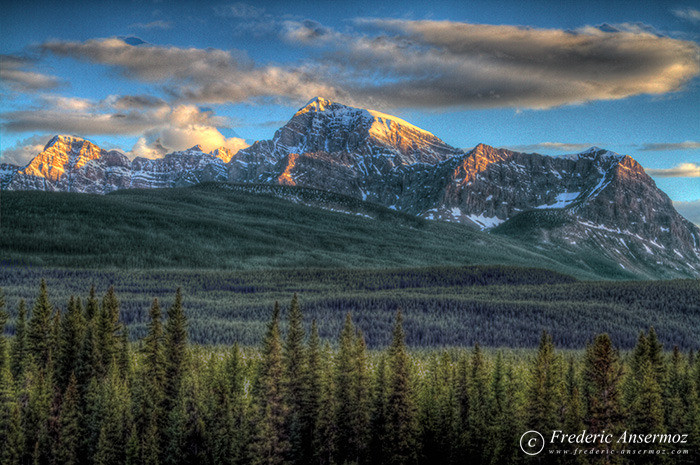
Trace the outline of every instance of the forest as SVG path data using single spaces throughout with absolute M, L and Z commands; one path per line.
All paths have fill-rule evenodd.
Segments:
M 536 351 L 484 350 L 477 341 L 472 347 L 415 351 L 407 346 L 402 309 L 395 309 L 387 346 L 371 351 L 351 312 L 346 314 L 340 331 L 331 339 L 321 339 L 316 320 L 306 325 L 300 300 L 295 294 L 288 306 L 275 303 L 269 309 L 262 342 L 256 346 L 201 346 L 190 343 L 186 303 L 179 289 L 164 312 L 157 297 L 151 301 L 144 336 L 132 342 L 113 287 L 99 299 L 93 287 L 86 298 L 70 297 L 65 312 L 54 306 L 44 280 L 31 308 L 19 300 L 13 336 L 2 335 L 8 316 L 5 298 L 0 296 L 0 458 L 1 464 L 340 464 L 386 464 L 653 463 L 694 464 L 700 459 L 700 357 L 693 352 L 663 346 L 653 326 L 639 333 L 632 351 L 621 352 L 606 333 L 597 334 L 579 351 L 560 350 L 548 332 L 540 332 Z M 542 453 L 532 457 L 520 449 L 520 437 L 531 429 L 547 435 L 558 429 L 567 434 L 655 434 L 688 435 L 685 443 L 639 443 L 547 444 Z M 591 453 L 573 455 L 577 447 Z
M 41 279 L 46 280 L 51 298 L 57 308 L 65 309 L 71 295 L 84 295 L 94 285 L 99 295 L 112 286 L 120 297 L 121 315 L 132 339 L 144 338 L 149 320 L 148 310 L 154 297 L 170 305 L 176 288 L 181 287 L 186 303 L 191 341 L 198 344 L 257 346 L 263 340 L 270 311 L 275 301 L 288 301 L 295 292 L 303 307 L 306 326 L 317 319 L 321 340 L 334 340 L 342 329 L 345 313 L 351 312 L 356 325 L 362 330 L 369 348 L 382 348 L 390 344 L 391 328 L 397 307 L 404 310 L 406 341 L 410 347 L 439 348 L 472 346 L 475 342 L 490 347 L 532 348 L 537 346 L 541 331 L 546 329 L 559 348 L 580 349 L 598 333 L 607 332 L 618 347 L 627 351 L 635 345 L 639 331 L 654 326 L 661 341 L 668 347 L 678 345 L 681 350 L 700 350 L 697 329 L 700 325 L 700 280 L 642 281 L 580 281 L 568 275 L 542 269 L 493 265 L 381 269 L 308 269 L 235 271 L 221 270 L 71 270 L 55 268 L 15 267 L 0 268 L 0 286 L 5 290 L 10 318 L 7 324 L 7 332 L 13 334 L 19 300 L 34 301 Z

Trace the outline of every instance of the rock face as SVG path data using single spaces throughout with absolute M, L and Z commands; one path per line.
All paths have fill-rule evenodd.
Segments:
M 0 185 L 11 190 L 34 189 L 102 193 L 124 188 L 153 188 L 181 186 L 210 181 L 308 187 L 358 198 L 428 219 L 465 223 L 485 230 L 527 237 L 535 243 L 579 250 L 595 249 L 623 268 L 644 260 L 695 276 L 700 275 L 700 230 L 676 212 L 671 201 L 633 158 L 595 147 L 578 154 L 558 157 L 521 153 L 480 144 L 467 153 L 449 146 L 435 136 L 396 117 L 316 98 L 295 113 L 289 122 L 277 131 L 271 140 L 261 141 L 235 153 L 223 147 L 207 154 L 198 146 L 154 160 L 139 158 L 130 161 L 119 152 L 103 150 L 82 138 L 56 135 L 36 158 L 22 169 L 7 164 L 0 167 Z
M 118 189 L 131 188 L 152 188 L 173 187 L 209 181 L 225 181 L 227 177 L 227 164 L 235 154 L 223 147 L 207 154 L 197 145 L 187 150 L 168 154 L 162 158 L 153 160 L 139 157 L 132 161 L 118 151 L 105 151 L 87 140 L 73 136 L 57 135 L 51 139 L 40 154 L 35 157 L 26 167 L 10 172 L 11 168 L 3 168 L 2 187 L 11 190 L 37 190 L 94 193 L 107 193 Z

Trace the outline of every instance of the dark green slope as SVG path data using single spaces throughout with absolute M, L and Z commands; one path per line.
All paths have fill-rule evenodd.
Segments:
M 2 192 L 0 199 L 0 254 L 6 262 L 21 262 L 44 267 L 97 268 L 259 269 L 272 268 L 368 268 L 443 265 L 498 264 L 546 268 L 584 279 L 633 279 L 650 276 L 622 270 L 609 260 L 588 254 L 542 248 L 531 241 L 480 232 L 462 225 L 421 220 L 377 206 L 322 192 L 302 189 L 274 192 L 248 187 L 208 184 L 186 188 L 119 191 L 105 196 L 85 194 L 34 192 Z

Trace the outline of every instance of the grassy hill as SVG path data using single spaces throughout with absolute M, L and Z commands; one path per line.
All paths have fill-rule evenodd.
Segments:
M 124 190 L 105 195 L 35 192 L 2 192 L 0 199 L 0 253 L 5 263 L 25 263 L 31 266 L 101 269 L 217 269 L 232 270 L 294 268 L 369 268 L 493 264 L 546 268 L 585 279 L 676 278 L 669 270 L 625 270 L 601 255 L 549 248 L 516 238 L 480 232 L 463 225 L 423 220 L 354 199 L 307 189 L 288 189 L 283 193 L 252 187 L 208 184 L 185 188 L 150 190 Z

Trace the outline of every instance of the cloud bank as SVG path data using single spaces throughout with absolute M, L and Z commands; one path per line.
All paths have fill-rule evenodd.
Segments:
M 674 143 L 649 143 L 642 145 L 639 150 L 644 151 L 662 151 L 685 150 L 689 150 L 700 149 L 700 141 L 684 141 L 686 142 Z
M 55 89 L 61 85 L 62 81 L 57 77 L 39 73 L 31 70 L 35 63 L 35 60 L 20 56 L 4 54 L 0 56 L 0 83 L 16 91 L 27 93 L 32 93 L 43 90 Z
M 615 100 L 643 94 L 659 95 L 677 91 L 700 72 L 700 48 L 693 42 L 661 36 L 636 25 L 586 27 L 573 31 L 438 21 L 415 21 L 392 19 L 357 19 L 354 24 L 363 32 L 340 33 L 313 21 L 286 21 L 280 33 L 282 39 L 317 52 L 304 62 L 285 65 L 257 64 L 241 51 L 169 47 L 150 45 L 132 46 L 119 39 L 96 39 L 84 41 L 50 41 L 41 45 L 42 51 L 113 67 L 129 78 L 165 84 L 173 98 L 182 101 L 201 103 L 241 102 L 260 97 L 275 97 L 304 101 L 316 94 L 366 105 L 376 102 L 391 107 L 462 108 L 484 108 L 505 107 L 541 109 L 600 100 Z M 235 16 L 259 14 L 239 6 L 226 11 Z
M 700 177 L 700 164 L 692 163 L 682 163 L 672 168 L 666 169 L 646 169 L 647 174 L 657 177 L 678 177 L 693 178 Z

